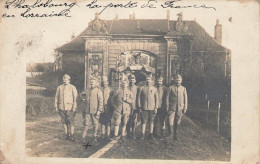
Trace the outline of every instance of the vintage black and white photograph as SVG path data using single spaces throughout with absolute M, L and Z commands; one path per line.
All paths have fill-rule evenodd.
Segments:
M 26 157 L 40 158 L 85 159 L 99 158 L 104 159 L 125 159 L 213 161 L 231 162 L 231 147 L 234 136 L 232 132 L 234 111 L 247 109 L 233 109 L 233 88 L 233 69 L 233 58 L 237 53 L 237 47 L 235 31 L 240 28 L 240 19 L 248 23 L 254 20 L 241 17 L 238 11 L 243 9 L 250 14 L 254 1 L 246 6 L 234 1 L 230 2 L 220 1 L 216 2 L 198 1 L 158 1 L 154 0 L 142 1 L 60 1 L 52 0 L 29 1 L 9 0 L 2 3 L 5 9 L 1 19 L 11 25 L 15 18 L 25 22 L 15 23 L 16 27 L 20 24 L 21 32 L 14 32 L 17 36 L 12 46 L 18 54 L 23 57 L 25 94 L 24 103 L 24 152 Z M 30 29 L 26 23 L 34 24 Z M 242 43 L 250 42 L 250 38 Z

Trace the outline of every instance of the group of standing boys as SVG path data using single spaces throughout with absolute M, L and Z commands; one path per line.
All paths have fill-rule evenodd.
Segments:
M 135 76 L 131 74 L 127 79 L 122 80 L 121 85 L 117 90 L 113 91 L 109 88 L 107 77 L 102 77 L 102 88 L 98 87 L 97 79 L 93 78 L 90 78 L 90 88 L 85 90 L 79 96 L 83 106 L 83 126 L 82 139 L 85 143 L 88 130 L 91 124 L 93 128 L 94 143 L 97 139 L 98 127 L 101 123 L 101 139 L 110 139 L 111 121 L 114 125 L 114 132 L 112 140 L 115 140 L 119 138 L 119 129 L 121 124 L 121 139 L 126 140 L 126 135 L 136 140 L 136 128 L 139 116 L 141 121 L 141 140 L 145 139 L 146 125 L 148 122 L 149 126 L 149 138 L 154 140 L 154 134 L 162 139 L 166 138 L 165 133 L 166 125 L 168 125 L 169 132 L 168 139 L 173 139 L 178 140 L 177 134 L 182 115 L 186 113 L 188 104 L 186 88 L 181 85 L 182 81 L 182 77 L 179 75 L 174 75 L 174 84 L 168 87 L 163 86 L 163 79 L 161 76 L 156 78 L 156 86 L 152 86 L 152 75 L 146 75 L 146 85 L 139 87 L 135 85 L 136 81 Z M 73 132 L 74 130 L 74 122 L 77 106 L 77 91 L 75 87 L 69 83 L 70 81 L 70 76 L 66 74 L 63 77 L 63 84 L 58 87 L 55 98 L 55 109 L 60 114 L 67 140 L 75 141 Z

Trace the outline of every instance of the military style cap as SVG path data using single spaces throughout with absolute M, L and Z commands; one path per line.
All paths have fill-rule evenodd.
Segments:
M 148 74 L 147 73 L 146 78 L 151 78 L 152 80 L 152 74 Z
M 63 77 L 63 79 L 69 79 L 70 80 L 71 79 L 69 75 L 67 74 L 66 73 Z
M 91 75 L 90 80 L 94 80 L 97 81 L 98 79 L 92 76 Z
M 163 77 L 162 76 L 158 76 L 157 79 L 158 80 L 163 80 Z
M 128 84 L 128 83 L 127 79 L 123 79 L 125 80 L 122 80 L 122 84 Z
M 107 82 L 108 80 L 109 79 L 105 76 L 102 76 L 102 80 L 103 82 Z
M 174 79 L 182 79 L 182 76 L 179 74 L 175 74 L 174 77 Z
M 135 75 L 131 74 L 127 77 L 130 79 L 135 79 Z

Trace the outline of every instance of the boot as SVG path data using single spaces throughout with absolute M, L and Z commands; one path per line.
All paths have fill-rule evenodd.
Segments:
M 125 136 L 121 136 L 121 140 L 124 141 L 126 140 Z
M 132 132 L 132 138 L 135 140 L 136 139 L 135 128 L 136 127 L 133 127 Z
M 178 136 L 178 129 L 179 125 L 177 123 L 174 130 L 174 140 L 179 141 Z
M 105 133 L 106 131 L 106 126 L 105 125 L 101 125 L 101 138 L 103 141 L 106 137 Z
M 169 125 L 169 137 L 168 135 L 167 139 L 173 139 L 173 134 L 174 126 L 173 125 Z
M 150 133 L 150 138 L 153 142 L 155 139 L 153 135 L 153 133 Z
M 145 134 L 142 134 L 141 138 L 139 139 L 144 140 L 145 138 Z
M 94 132 L 93 136 L 94 136 L 93 142 L 97 142 L 97 135 L 98 129 L 98 125 L 94 125 L 93 128 L 94 126 Z
M 127 137 L 130 138 L 131 136 L 131 123 L 132 125 L 131 120 L 131 115 L 126 125 L 126 127 Z
M 109 125 L 111 124 L 107 125 L 107 132 L 106 139 L 109 140 L 110 140 L 110 135 L 111 129 L 111 125 Z
M 160 139 L 162 140 L 166 138 L 165 137 L 166 129 L 162 128 L 161 131 L 161 135 Z
M 72 142 L 75 142 L 74 134 L 71 134 L 70 139 Z
M 71 135 L 70 125 L 67 125 L 67 135 L 66 140 L 70 140 L 70 133 Z
M 74 126 L 70 126 L 70 140 L 74 142 L 75 142 L 74 133 Z
M 110 140 L 117 140 L 118 138 L 119 126 L 115 126 L 114 129 L 114 137 Z
M 95 144 L 97 141 L 97 136 L 94 136 L 93 141 Z
M 86 136 L 88 128 L 89 127 L 85 126 L 82 133 L 82 142 L 84 142 L 85 144 L 86 140 Z
M 70 134 L 68 132 L 66 135 L 66 139 L 65 137 L 66 140 L 70 140 Z
M 105 140 L 106 139 L 106 135 L 105 134 L 101 134 L 101 140 Z
M 141 128 L 142 132 L 141 140 L 144 140 L 145 136 L 145 134 L 146 124 L 142 124 L 142 130 Z
M 135 141 L 136 137 L 136 123 L 133 119 L 132 130 L 132 139 L 134 139 Z

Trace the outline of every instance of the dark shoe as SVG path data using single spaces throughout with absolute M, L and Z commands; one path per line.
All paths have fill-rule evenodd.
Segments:
M 165 137 L 161 136 L 160 135 L 159 140 L 164 140 L 164 138 Z
M 70 135 L 68 133 L 65 138 L 66 140 L 70 140 Z
M 126 140 L 126 137 L 125 136 L 121 136 L 121 140 L 124 141 Z
M 103 139 L 104 141 L 106 137 L 103 133 L 101 136 L 102 141 Z
M 152 133 L 151 133 L 149 138 L 154 141 L 155 139 Z
M 103 140 L 108 141 L 110 140 L 110 136 L 106 135 L 105 134 L 105 139 Z
M 177 124 L 175 125 L 174 134 L 174 140 L 178 141 L 179 140 L 177 134 L 178 136 L 178 129 L 179 125 Z
M 169 133 L 170 133 L 168 137 L 166 138 L 169 139 L 173 139 L 174 127 L 173 125 L 170 125 L 169 129 Z
M 169 140 L 173 139 L 173 134 L 171 134 L 166 138 Z
M 82 143 L 86 143 L 86 138 L 82 138 L 81 141 Z
M 116 140 L 120 139 L 119 138 L 119 136 L 115 136 L 110 139 L 111 141 Z
M 94 136 L 93 141 L 95 144 L 97 141 L 97 136 Z
M 166 138 L 166 136 L 165 135 L 161 135 L 159 139 L 161 140 L 165 140 Z
M 178 136 L 176 135 L 174 135 L 174 139 L 175 141 L 179 141 Z
M 75 142 L 75 140 L 74 135 L 71 135 L 70 140 L 74 142 Z

